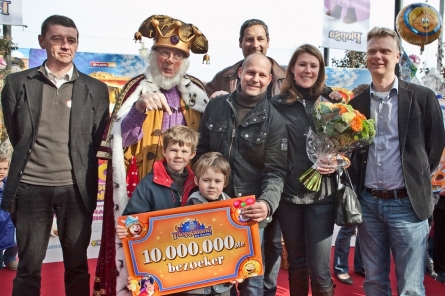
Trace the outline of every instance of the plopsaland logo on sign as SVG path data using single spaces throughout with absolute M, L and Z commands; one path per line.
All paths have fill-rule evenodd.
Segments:
M 337 41 L 347 42 L 348 41 L 353 41 L 358 44 L 361 44 L 362 42 L 362 32 L 350 32 L 334 31 L 330 30 L 332 31 L 329 31 L 328 38 L 333 39 Z
M 197 238 L 207 236 L 211 236 L 212 234 L 212 227 L 210 226 L 206 227 L 204 223 L 201 223 L 195 219 L 196 220 L 192 220 L 190 219 L 186 221 L 175 227 L 176 231 L 171 233 L 174 240 L 177 240 L 178 238 L 185 237 L 183 238 L 192 237 Z

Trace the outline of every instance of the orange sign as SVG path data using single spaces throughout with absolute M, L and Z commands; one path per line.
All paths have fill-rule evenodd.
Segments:
M 242 207 L 256 202 L 254 196 L 248 196 L 228 200 L 208 203 L 200 205 L 189 206 L 119 217 L 119 223 L 125 226 L 129 234 L 127 238 L 122 241 L 129 273 L 133 295 L 162 295 L 185 291 L 263 274 L 263 270 L 258 225 L 246 219 L 240 214 Z

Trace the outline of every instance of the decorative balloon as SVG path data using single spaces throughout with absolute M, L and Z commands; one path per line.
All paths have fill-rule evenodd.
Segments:
M 416 3 L 404 7 L 398 14 L 396 20 L 396 27 L 398 32 L 402 38 L 404 40 L 411 44 L 421 46 L 421 55 L 425 45 L 431 43 L 439 37 L 442 29 L 442 19 L 436 8 L 424 3 Z

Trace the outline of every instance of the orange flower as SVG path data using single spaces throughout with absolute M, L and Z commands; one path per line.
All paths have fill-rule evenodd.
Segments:
M 362 123 L 362 119 L 361 119 L 357 116 L 353 118 L 353 119 L 350 123 L 351 127 L 354 132 L 358 132 L 362 131 L 363 127 Z
M 362 120 L 366 120 L 366 117 L 361 113 L 357 110 L 354 110 L 354 114 L 360 119 Z
M 348 110 L 345 106 L 341 104 L 337 104 L 336 107 L 340 109 L 339 114 L 341 115 L 347 112 L 348 112 Z

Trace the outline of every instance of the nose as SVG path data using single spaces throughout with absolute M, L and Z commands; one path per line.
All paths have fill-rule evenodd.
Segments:
M 173 62 L 174 64 L 173 57 L 173 53 L 170 53 L 168 58 L 165 60 L 172 64 Z
M 69 43 L 67 37 L 64 37 L 62 40 L 62 42 L 61 47 L 64 48 L 69 48 Z
M 258 73 L 254 74 L 256 75 L 252 75 L 252 80 L 256 82 L 260 81 L 259 80 L 259 76 L 260 77 Z

